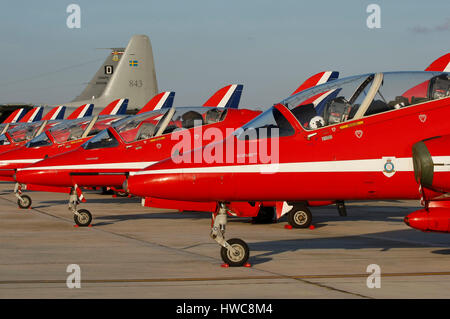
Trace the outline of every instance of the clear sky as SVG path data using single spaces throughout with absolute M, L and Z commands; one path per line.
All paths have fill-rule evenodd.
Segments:
M 0 5 L 0 43 L 1 47 L 0 72 L 0 103 L 17 102 L 46 103 L 50 104 L 72 100 L 83 88 L 104 60 L 108 52 L 97 48 L 126 46 L 132 34 L 145 34 L 150 37 L 153 49 L 159 89 L 176 91 L 175 106 L 201 104 L 217 89 L 228 83 L 245 84 L 240 106 L 267 107 L 287 96 L 307 77 L 322 70 L 337 70 L 343 76 L 375 71 L 422 70 L 438 57 L 450 51 L 450 0 L 371 0 L 311 1 L 289 0 L 233 0 L 221 1 L 209 0 L 119 1 L 93 0 L 49 1 L 1 0 Z M 366 26 L 367 6 L 373 2 L 381 7 L 381 29 L 370 29 Z M 81 29 L 68 29 L 66 8 L 71 2 L 81 6 Z

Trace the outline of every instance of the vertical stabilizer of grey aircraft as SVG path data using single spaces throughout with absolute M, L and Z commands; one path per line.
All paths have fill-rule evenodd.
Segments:
M 121 58 L 124 52 L 125 48 L 110 48 L 111 52 L 92 78 L 88 83 L 84 90 L 74 99 L 73 98 L 72 102 L 76 102 L 83 101 L 96 98 L 102 95 L 104 91 L 106 86 L 111 78 L 118 65 Z
M 109 73 L 110 78 L 100 96 L 95 96 L 95 94 L 93 99 L 90 93 L 95 91 L 88 86 L 79 97 L 90 97 L 85 100 L 80 100 L 77 96 L 76 100 L 64 105 L 71 107 L 78 106 L 82 104 L 94 104 L 96 109 L 102 109 L 112 101 L 118 99 L 126 98 L 129 100 L 128 109 L 140 108 L 148 102 L 151 98 L 157 94 L 158 90 L 152 49 L 149 37 L 145 35 L 133 35 L 122 54 L 113 52 L 111 58 L 117 60 L 117 66 L 104 64 L 97 72 L 93 80 L 95 81 L 102 77 L 101 73 Z M 100 91 L 100 86 L 94 89 Z

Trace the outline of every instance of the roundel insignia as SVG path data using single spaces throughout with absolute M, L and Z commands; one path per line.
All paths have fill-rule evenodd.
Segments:
M 395 163 L 395 157 L 384 157 L 382 158 L 383 162 L 383 174 L 388 177 L 390 177 L 394 175 L 396 171 L 395 168 L 396 164 Z

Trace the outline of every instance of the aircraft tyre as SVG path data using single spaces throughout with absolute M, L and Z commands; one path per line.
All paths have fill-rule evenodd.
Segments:
M 257 216 L 256 217 L 252 217 L 252 221 L 256 224 L 268 224 L 273 222 L 275 212 L 274 207 L 264 207 L 262 206 L 259 211 Z
M 311 225 L 312 221 L 312 215 L 309 209 L 305 206 L 301 205 L 302 206 L 294 206 L 288 214 L 288 223 L 294 228 L 307 228 Z
M 88 210 L 84 209 L 81 209 L 77 211 L 77 214 L 74 214 L 74 220 L 77 225 L 81 227 L 86 227 L 90 225 L 92 220 L 92 216 L 90 212 Z
M 235 252 L 231 251 L 224 247 L 221 248 L 221 256 L 223 261 L 231 267 L 239 267 L 244 265 L 247 261 L 249 257 L 249 249 L 247 244 L 243 240 L 236 238 L 232 238 L 227 241 L 228 244 L 234 248 Z
M 129 194 L 126 192 L 117 191 L 116 193 L 115 191 L 116 196 L 119 197 L 128 197 Z
M 31 198 L 27 195 L 21 195 L 17 202 L 20 209 L 26 209 L 30 207 L 32 203 L 32 202 Z

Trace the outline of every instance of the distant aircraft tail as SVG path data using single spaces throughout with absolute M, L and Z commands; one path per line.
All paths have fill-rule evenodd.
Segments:
M 213 107 L 238 108 L 240 100 L 242 94 L 243 86 L 242 84 L 231 84 L 220 89 L 209 98 L 202 106 Z
M 35 107 L 26 113 L 26 115 L 18 122 L 25 123 L 29 123 L 39 121 L 42 119 L 43 111 L 44 107 L 40 106 L 39 107 Z
M 108 55 L 106 59 L 95 74 L 93 78 L 89 81 L 86 87 L 72 102 L 87 100 L 100 97 L 104 91 L 118 65 L 120 59 L 124 52 L 124 48 L 111 48 L 112 51 Z
M 425 70 L 426 71 L 448 72 L 450 72 L 450 53 L 447 53 L 431 63 Z
M 162 92 L 153 97 L 137 114 L 141 114 L 142 113 L 160 109 L 163 108 L 171 108 L 173 104 L 175 93 L 176 92 L 169 91 L 165 91 L 167 92 Z
M 312 76 L 302 83 L 291 95 L 294 95 L 302 91 L 318 85 L 332 81 L 338 79 L 339 75 L 339 71 L 322 71 Z
M 3 123 L 5 124 L 10 123 L 14 123 L 18 122 L 24 117 L 26 113 L 25 109 L 21 108 L 20 108 L 11 113 L 5 120 Z
M 91 116 L 93 112 L 93 110 L 94 104 L 85 104 L 83 105 L 82 105 L 76 109 L 67 117 L 67 120 L 79 119 L 85 117 Z
M 145 104 L 154 96 L 158 93 L 155 69 L 151 44 L 147 35 L 134 35 L 129 42 L 110 80 L 106 86 L 101 98 L 108 100 L 113 100 L 125 97 L 129 98 L 130 102 L 130 107 L 134 108 L 138 108 Z
M 66 108 L 65 106 L 56 106 L 45 115 L 42 119 L 43 120 L 57 120 L 64 119 L 65 112 Z
M 125 114 L 128 104 L 128 99 L 116 99 L 103 109 L 99 114 L 100 115 L 112 115 Z

